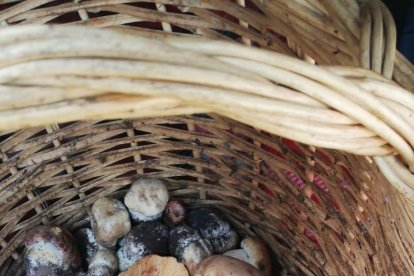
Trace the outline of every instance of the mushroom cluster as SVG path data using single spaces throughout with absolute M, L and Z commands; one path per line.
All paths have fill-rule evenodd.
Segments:
M 38 226 L 27 232 L 25 243 L 25 261 L 26 275 L 36 276 L 72 275 L 102 276 L 125 275 L 196 275 L 200 276 L 215 275 L 271 275 L 271 262 L 265 245 L 258 238 L 246 237 L 240 242 L 239 235 L 219 212 L 210 208 L 195 209 L 187 214 L 187 210 L 180 201 L 170 200 L 166 180 L 142 177 L 133 183 L 122 201 L 108 197 L 99 197 L 91 206 L 91 227 L 78 229 L 73 236 L 66 230 L 58 226 Z

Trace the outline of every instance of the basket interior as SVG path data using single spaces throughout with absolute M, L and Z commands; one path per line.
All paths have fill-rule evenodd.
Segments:
M 396 246 L 388 243 L 376 232 L 390 225 L 382 225 L 385 218 L 379 216 L 396 195 L 382 183 L 382 178 L 369 158 L 358 157 L 301 145 L 214 115 L 196 115 L 190 116 L 149 119 L 92 122 L 90 121 L 56 125 L 53 131 L 38 128 L 2 135 L 3 162 L 1 168 L 2 198 L 6 199 L 1 206 L 1 211 L 0 230 L 2 238 L 1 259 L 4 275 L 21 267 L 14 260 L 22 250 L 21 242 L 27 229 L 41 223 L 62 225 L 74 229 L 85 223 L 91 205 L 97 197 L 105 195 L 121 197 L 137 176 L 143 174 L 159 177 L 168 177 L 171 181 L 171 196 L 182 200 L 189 206 L 209 205 L 221 209 L 241 233 L 257 235 L 263 239 L 283 266 L 294 274 L 330 274 L 336 271 L 348 274 L 355 274 L 359 271 L 373 272 L 379 269 L 381 256 L 386 248 Z M 401 234 L 409 230 L 401 228 Z
M 408 275 L 414 263 L 414 256 L 409 252 L 414 245 L 408 225 L 412 225 L 414 210 L 384 179 L 371 159 L 302 145 L 246 126 L 229 119 L 210 114 L 136 120 L 88 121 L 51 125 L 44 128 L 34 128 L 0 133 L 0 199 L 0 254 L 0 275 L 17 275 L 22 272 L 20 257 L 24 235 L 27 229 L 38 224 L 58 224 L 73 229 L 87 222 L 90 206 L 97 197 L 105 195 L 121 197 L 137 176 L 142 174 L 169 178 L 172 197 L 181 199 L 190 207 L 208 205 L 221 209 L 241 233 L 257 235 L 266 242 L 273 255 L 286 271 L 294 275 L 360 275 L 387 274 Z M 231 41 L 268 49 L 322 64 L 355 64 L 360 50 L 346 44 L 347 37 L 337 25 L 335 19 L 319 1 L 268 1 L 266 10 L 260 8 L 265 1 L 228 1 L 218 0 L 204 1 L 182 0 L 138 1 L 113 1 L 105 0 L 83 1 L 16 1 L 12 0 L 0 5 L 0 21 L 3 25 L 56 23 L 63 24 L 76 24 L 110 29 L 163 39 L 178 36 L 200 36 Z M 359 12 L 359 5 L 350 5 L 348 10 L 353 14 Z

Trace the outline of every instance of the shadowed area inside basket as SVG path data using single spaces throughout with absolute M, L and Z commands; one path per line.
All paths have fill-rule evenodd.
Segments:
M 3 154 L 0 166 L 0 196 L 7 199 L 0 208 L 7 216 L 0 216 L 0 229 L 2 245 L 2 262 L 14 269 L 20 268 L 6 254 L 22 252 L 22 239 L 26 228 L 42 223 L 54 223 L 73 229 L 85 224 L 86 210 L 100 196 L 122 197 L 133 181 L 140 175 L 169 178 L 171 197 L 181 199 L 188 207 L 207 205 L 220 209 L 243 235 L 255 234 L 266 242 L 274 257 L 276 267 L 281 263 L 285 266 L 306 261 L 310 254 L 320 254 L 319 258 L 329 259 L 322 250 L 326 243 L 341 244 L 348 236 L 346 224 L 350 217 L 362 227 L 371 216 L 363 206 L 367 204 L 361 196 L 361 180 L 354 179 L 350 171 L 358 158 L 312 148 L 256 130 L 232 120 L 214 115 L 198 115 L 135 120 L 92 121 L 61 124 L 52 132 L 40 128 L 2 134 L 0 147 Z M 361 236 L 360 244 L 372 244 L 372 236 L 368 231 L 366 236 Z M 363 208 L 357 219 L 352 211 Z M 327 237 L 319 237 L 322 228 Z M 307 246 L 298 248 L 298 242 Z M 320 216 L 315 216 L 315 212 L 320 212 Z

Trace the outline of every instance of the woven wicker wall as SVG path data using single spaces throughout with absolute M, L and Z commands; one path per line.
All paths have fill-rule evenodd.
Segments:
M 353 155 L 344 151 L 365 155 L 397 153 L 388 137 L 370 134 L 364 143 L 347 133 L 366 134 L 372 125 L 354 123 L 357 128 L 337 128 L 342 137 L 327 134 L 309 142 L 328 143 L 340 151 L 304 145 L 267 132 L 276 133 L 286 137 L 297 121 L 289 121 L 269 95 L 260 106 L 256 104 L 260 97 L 254 94 L 269 89 L 275 93 L 302 92 L 307 90 L 301 81 L 284 84 L 282 75 L 276 80 L 244 62 L 236 69 L 221 62 L 230 61 L 233 48 L 258 63 L 260 58 L 279 61 L 284 70 L 314 81 L 311 72 L 331 74 L 346 85 L 366 85 L 371 81 L 399 96 L 414 90 L 414 68 L 395 49 L 395 33 L 389 13 L 380 2 L 344 0 L 206 1 L 183 0 L 137 1 L 105 0 L 83 1 L 1 1 L 0 23 L 5 26 L 0 32 L 1 90 L 5 99 L 0 106 L 0 153 L 0 197 L 3 201 L 0 210 L 0 275 L 13 275 L 23 271 L 20 262 L 24 232 L 33 225 L 55 223 L 74 229 L 88 222 L 89 205 L 100 195 L 122 196 L 138 173 L 171 179 L 170 193 L 190 205 L 212 205 L 223 210 L 241 232 L 261 236 L 287 271 L 297 275 L 410 275 L 414 268 L 412 221 L 414 208 L 409 199 L 410 191 L 404 196 L 388 182 L 376 165 L 377 158 Z M 146 59 L 159 62 L 156 70 L 180 63 L 201 71 L 210 87 L 205 98 L 186 92 L 184 85 L 178 87 L 175 94 L 184 96 L 171 99 L 167 97 L 170 87 L 157 86 L 157 98 L 143 94 L 156 82 L 154 75 L 134 84 L 141 89 L 130 91 L 111 78 L 104 65 L 117 59 L 135 60 L 134 66 Z M 260 51 L 246 50 L 212 41 L 222 40 L 270 50 L 320 65 L 357 66 L 370 69 L 398 82 L 405 90 L 368 71 L 344 67 L 312 67 Z M 302 134 L 319 127 L 326 133 L 325 124 L 347 124 L 353 118 L 338 107 L 320 115 L 316 107 L 311 110 L 324 124 L 300 122 Z M 85 30 L 32 28 L 8 31 L 8 25 L 33 25 L 46 23 L 79 25 L 115 30 L 116 33 L 103 34 Z M 68 60 L 75 55 L 99 61 L 85 72 L 101 72 L 90 81 L 81 67 L 75 77 L 64 75 L 71 70 Z M 306 105 L 330 107 L 329 103 L 305 94 L 295 93 L 287 101 L 302 103 L 294 111 L 306 112 Z M 220 67 L 227 77 L 237 73 L 237 78 L 210 79 L 207 73 Z M 162 39 L 146 48 L 139 37 Z M 237 91 L 232 99 L 211 86 Z M 129 44 L 117 43 L 116 38 L 128 39 L 129 35 L 138 37 Z M 183 73 L 178 82 L 197 83 Z M 285 132 L 278 132 L 274 122 L 283 123 Z M 264 79 L 281 85 L 275 91 Z M 254 98 L 240 98 L 248 89 Z M 412 100 L 412 95 L 399 99 L 399 103 Z M 333 88 L 327 80 L 320 88 Z M 175 70 L 161 73 L 171 78 Z M 384 127 L 395 127 L 384 118 Z M 207 115 L 175 115 L 214 112 Z M 400 134 L 405 142 L 410 131 Z M 399 168 L 408 169 L 398 160 Z M 367 115 L 382 116 L 373 111 Z M 264 68 L 276 71 L 276 66 Z M 181 40 L 188 37 L 200 39 Z M 265 107 L 270 109 L 261 115 Z

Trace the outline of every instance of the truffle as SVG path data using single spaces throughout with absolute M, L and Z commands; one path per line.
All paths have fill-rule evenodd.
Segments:
M 141 259 L 143 257 L 151 254 L 166 255 L 168 254 L 168 244 L 169 232 L 168 227 L 157 221 L 153 221 L 149 222 L 144 222 L 132 228 L 125 238 L 123 246 L 116 252 L 119 259 L 119 266 L 121 271 L 124 271 L 137 260 Z
M 230 224 L 219 216 L 218 213 L 208 208 L 202 208 L 192 211 L 187 217 L 187 221 L 190 226 L 199 231 L 202 237 L 210 241 L 212 245 L 214 253 L 220 254 L 235 248 L 239 242 L 239 238 L 237 233 L 231 228 Z
M 194 229 L 188 226 L 178 226 L 172 230 L 170 234 L 169 245 L 171 254 L 177 257 L 177 259 L 185 265 L 189 271 L 191 275 L 194 273 L 198 265 L 206 258 L 212 255 L 212 247 L 209 241 L 205 239 L 202 239 L 198 232 Z

